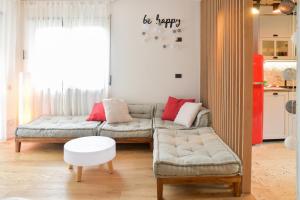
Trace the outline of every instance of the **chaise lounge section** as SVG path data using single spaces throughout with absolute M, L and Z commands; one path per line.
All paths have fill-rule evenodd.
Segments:
M 154 174 L 157 180 L 157 199 L 159 200 L 163 199 L 163 184 L 193 184 L 202 183 L 225 184 L 233 185 L 234 196 L 240 196 L 241 194 L 240 187 L 242 175 L 242 169 L 241 162 L 237 155 L 217 136 L 211 127 L 206 127 L 190 130 L 178 130 L 156 129 L 154 136 L 153 166 Z

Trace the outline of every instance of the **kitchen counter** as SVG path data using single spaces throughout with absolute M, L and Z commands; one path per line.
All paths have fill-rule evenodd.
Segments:
M 264 87 L 264 91 L 267 92 L 275 92 L 273 91 L 282 92 L 296 92 L 296 89 L 294 88 L 287 88 L 273 87 Z

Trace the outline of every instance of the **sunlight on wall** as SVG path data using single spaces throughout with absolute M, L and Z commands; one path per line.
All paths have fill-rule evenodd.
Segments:
M 21 73 L 19 79 L 20 79 L 19 90 L 19 124 L 25 124 L 31 121 L 32 119 L 32 112 L 31 107 L 32 93 L 31 88 L 30 75 L 25 73 Z

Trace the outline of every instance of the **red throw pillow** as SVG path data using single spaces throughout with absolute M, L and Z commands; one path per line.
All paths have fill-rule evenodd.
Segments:
M 93 107 L 92 111 L 89 116 L 87 120 L 88 121 L 106 121 L 106 117 L 104 107 L 102 102 L 100 103 L 95 103 Z
M 164 111 L 161 118 L 163 119 L 161 120 L 167 120 L 174 121 L 182 105 L 187 102 L 195 102 L 195 99 L 178 99 L 173 97 L 169 97 L 168 100 L 167 104 L 165 106 Z

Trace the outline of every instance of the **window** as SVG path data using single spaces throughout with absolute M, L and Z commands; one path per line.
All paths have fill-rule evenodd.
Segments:
M 23 25 L 24 29 L 24 45 L 25 53 L 24 68 L 20 77 L 19 123 L 25 123 L 42 115 L 85 115 L 89 113 L 94 103 L 106 97 L 108 91 L 110 37 L 109 36 L 109 6 L 108 1 L 96 0 L 60 1 L 45 0 L 41 1 L 23 1 L 24 17 Z
M 103 89 L 103 85 L 106 80 L 106 72 L 109 60 L 109 56 L 107 51 L 109 43 L 106 30 L 100 27 L 86 26 L 78 27 L 67 28 L 61 27 L 50 27 L 40 28 L 36 30 L 33 44 L 34 46 L 29 58 L 28 70 L 31 74 L 33 83 L 34 86 L 40 88 L 61 86 L 59 85 L 63 83 L 65 87 L 79 88 L 81 89 L 96 90 Z

